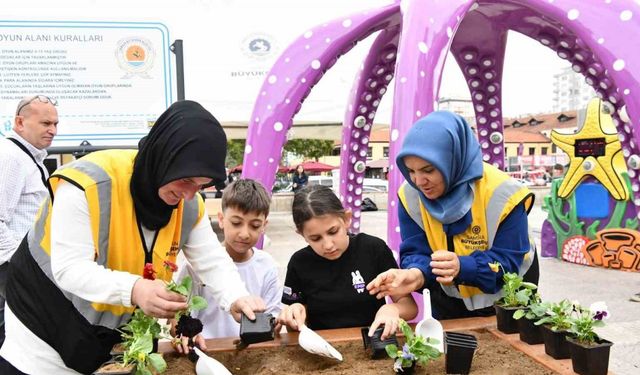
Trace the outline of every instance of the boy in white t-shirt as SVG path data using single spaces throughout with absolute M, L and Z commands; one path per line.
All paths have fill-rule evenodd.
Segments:
M 218 224 L 224 235 L 223 245 L 229 255 L 233 260 L 250 294 L 262 297 L 267 306 L 266 313 L 270 313 L 276 318 L 281 310 L 281 303 L 282 287 L 278 279 L 278 272 L 277 265 L 271 256 L 267 252 L 253 248 L 265 230 L 270 206 L 270 199 L 266 190 L 259 182 L 249 179 L 238 179 L 224 189 L 221 205 L 222 211 L 218 213 Z M 224 311 L 215 302 L 211 290 L 199 280 L 186 260 L 182 259 L 174 278 L 178 283 L 186 274 L 193 278 L 193 293 L 206 299 L 209 305 L 206 309 L 194 312 L 192 316 L 201 320 L 203 327 L 202 336 L 206 339 L 225 337 L 235 337 L 239 336 L 240 325 L 233 318 L 230 313 Z

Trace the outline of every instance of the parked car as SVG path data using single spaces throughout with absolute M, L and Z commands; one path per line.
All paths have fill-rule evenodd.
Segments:
M 376 192 L 388 192 L 388 181 L 380 179 L 368 178 L 363 179 L 363 191 Z M 309 176 L 309 185 L 314 185 L 333 186 L 333 176 Z
M 312 186 L 315 185 L 320 185 L 332 187 L 333 185 L 333 177 L 329 176 L 309 176 L 308 181 L 308 185 Z
M 365 189 L 369 188 L 370 189 L 376 189 L 383 192 L 387 192 L 388 190 L 388 181 L 386 180 L 370 178 L 365 178 L 363 181 L 363 188 Z

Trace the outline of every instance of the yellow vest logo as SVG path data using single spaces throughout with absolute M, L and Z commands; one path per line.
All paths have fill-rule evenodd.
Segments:
M 172 242 L 169 252 L 166 253 L 166 256 L 170 257 L 177 256 L 179 250 L 178 246 L 178 242 L 174 242 L 176 241 Z

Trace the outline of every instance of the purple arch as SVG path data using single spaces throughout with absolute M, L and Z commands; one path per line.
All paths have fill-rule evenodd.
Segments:
M 374 42 L 362 66 L 359 74 L 354 83 L 344 121 L 342 136 L 342 147 L 340 167 L 340 199 L 345 207 L 353 212 L 353 217 L 351 223 L 351 232 L 359 233 L 362 196 L 362 189 L 369 138 L 377 107 L 387 90 L 387 86 L 393 78 L 396 59 L 400 28 L 397 23 L 395 26 L 382 30 Z
M 347 52 L 358 42 L 376 30 L 384 29 L 393 22 L 397 23 L 398 3 L 386 7 L 341 18 L 310 29 L 295 41 L 283 52 L 269 72 L 261 88 L 250 119 L 243 166 L 243 176 L 260 180 L 269 192 L 273 184 L 288 130 L 291 126 L 293 118 L 312 89 L 322 76 L 337 60 L 340 56 Z
M 289 127 L 303 101 L 325 71 L 357 42 L 377 30 L 383 30 L 374 43 L 355 82 L 344 119 L 342 141 L 340 194 L 344 204 L 353 210 L 356 218 L 351 229 L 356 233 L 359 227 L 362 167 L 365 158 L 361 151 L 366 145 L 378 102 L 395 76 L 392 119 L 390 128 L 388 238 L 390 247 L 397 250 L 400 242 L 396 192 L 403 178 L 392 165 L 404 136 L 416 119 L 431 112 L 435 108 L 447 52 L 451 51 L 462 70 L 472 96 L 479 138 L 485 162 L 504 167 L 504 149 L 502 115 L 502 72 L 507 32 L 513 30 L 537 40 L 571 63 L 575 71 L 581 73 L 601 98 L 609 102 L 627 163 L 636 205 L 640 205 L 640 162 L 629 163 L 630 157 L 638 161 L 638 120 L 640 113 L 640 54 L 628 42 L 640 32 L 640 5 L 630 0 L 589 2 L 581 0 L 412 0 L 399 2 L 380 8 L 338 19 L 312 29 L 299 38 L 282 54 L 265 79 L 250 120 L 243 175 L 259 179 L 270 191 Z
M 416 119 L 432 111 L 437 99 L 446 54 L 450 49 L 461 68 L 470 90 L 475 112 L 478 134 L 485 161 L 503 168 L 504 160 L 501 82 L 507 31 L 514 30 L 533 38 L 557 52 L 558 56 L 571 62 L 575 71 L 582 73 L 600 96 L 611 104 L 626 159 L 638 153 L 638 142 L 631 119 L 637 118 L 639 107 L 638 100 L 632 100 L 638 93 L 639 55 L 626 46 L 624 35 L 635 35 L 639 29 L 639 7 L 632 1 L 603 2 L 596 4 L 575 0 L 484 1 L 454 0 L 445 2 L 432 0 L 405 1 L 402 10 L 399 3 L 337 19 L 309 30 L 296 40 L 280 57 L 269 73 L 261 89 L 251 118 L 244 167 L 244 176 L 260 179 L 268 188 L 272 186 L 287 131 L 305 98 L 327 69 L 356 43 L 375 31 L 382 30 L 373 44 L 354 85 L 345 116 L 342 140 L 340 195 L 345 205 L 357 214 L 351 229 L 358 232 L 363 168 L 370 127 L 375 117 L 375 110 L 388 85 L 395 75 L 395 94 L 391 127 L 390 160 L 394 158 L 406 132 Z M 397 249 L 399 242 L 396 212 L 397 199 L 393 192 L 390 198 L 388 239 L 391 247 Z M 395 192 L 402 180 L 390 165 L 390 191 Z M 640 184 L 637 172 L 630 170 L 636 201 Z M 625 104 L 627 116 L 623 122 L 619 114 Z

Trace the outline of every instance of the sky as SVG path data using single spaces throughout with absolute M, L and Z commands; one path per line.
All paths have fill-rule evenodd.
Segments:
M 354 12 L 389 4 L 391 0 L 325 0 L 321 1 L 277 0 L 63 0 L 31 0 L 27 2 L 12 2 L 0 8 L 0 20 L 114 21 L 162 22 L 169 30 L 171 39 L 184 39 L 185 53 L 186 97 L 200 102 L 214 113 L 222 121 L 247 121 L 250 117 L 254 100 L 264 79 L 264 74 L 282 51 L 296 38 L 312 27 Z M 549 111 L 552 107 L 553 76 L 569 65 L 538 42 L 513 32 L 509 34 L 503 77 L 503 115 L 508 116 Z M 295 120 L 342 121 L 353 79 L 367 52 L 367 47 L 375 36 L 370 36 L 338 61 L 313 90 Z M 441 97 L 469 97 L 468 91 L 454 59 L 448 56 L 440 92 Z M 247 56 L 246 47 L 247 41 L 257 36 L 267 36 L 273 45 L 272 54 L 261 59 Z M 378 112 L 376 123 L 389 123 L 391 116 L 392 91 L 385 96 Z

